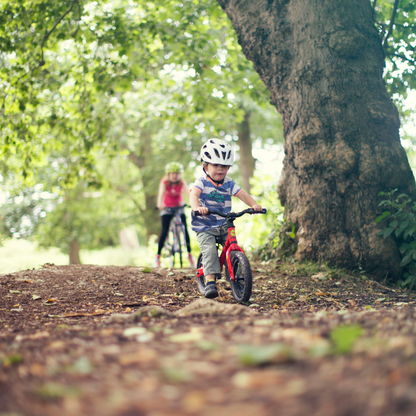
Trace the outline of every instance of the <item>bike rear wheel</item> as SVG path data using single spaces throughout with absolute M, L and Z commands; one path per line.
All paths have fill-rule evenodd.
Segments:
M 230 254 L 232 267 L 235 280 L 230 282 L 231 287 L 231 291 L 234 298 L 238 303 L 246 302 L 250 299 L 252 291 L 252 274 L 250 264 L 245 254 L 241 252 L 237 251 L 232 251 Z
M 174 267 L 175 263 L 175 232 L 172 226 L 169 230 L 169 232 L 165 245 L 169 252 L 169 261 L 170 267 Z
M 175 265 L 175 252 L 173 247 L 171 248 L 170 257 L 170 267 L 172 267 L 172 269 Z
M 197 277 L 197 284 L 199 292 L 203 295 L 205 294 L 205 284 L 204 275 Z M 197 270 L 202 267 L 202 253 L 200 253 L 197 260 Z

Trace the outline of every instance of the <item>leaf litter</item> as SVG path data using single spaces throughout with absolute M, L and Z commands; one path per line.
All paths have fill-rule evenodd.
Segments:
M 0 414 L 39 415 L 77 415 L 81 414 L 118 415 L 206 415 L 210 414 L 276 415 L 276 408 L 283 415 L 338 415 L 343 414 L 412 415 L 416 404 L 416 359 L 415 294 L 396 287 L 389 287 L 359 275 L 322 271 L 312 273 L 284 267 L 275 261 L 253 266 L 254 289 L 249 305 L 237 305 L 230 294 L 228 283 L 222 280 L 218 282 L 220 297 L 216 300 L 207 300 L 200 296 L 191 269 L 155 269 L 88 265 L 60 266 L 49 264 L 39 270 L 28 270 L 0 276 Z

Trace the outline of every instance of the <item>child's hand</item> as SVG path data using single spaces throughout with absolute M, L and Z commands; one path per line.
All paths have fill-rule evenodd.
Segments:
M 200 214 L 204 215 L 208 215 L 207 214 L 209 210 L 207 207 L 199 207 L 197 210 Z
M 262 206 L 258 204 L 256 204 L 251 207 L 252 208 L 256 211 L 260 211 L 262 210 Z
M 158 205 L 158 210 L 161 211 L 166 207 L 162 204 L 160 205 Z

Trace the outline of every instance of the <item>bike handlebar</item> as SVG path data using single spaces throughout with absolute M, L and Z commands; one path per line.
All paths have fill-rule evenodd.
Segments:
M 215 210 L 208 210 L 208 213 L 204 215 L 216 214 L 224 218 L 237 218 L 242 216 L 243 215 L 248 214 L 252 215 L 253 214 L 266 214 L 268 210 L 264 208 L 260 211 L 256 211 L 252 208 L 249 208 L 237 213 L 233 212 L 230 212 L 225 214 L 219 211 Z M 199 211 L 192 211 L 192 215 L 197 216 L 203 216 L 204 214 L 199 213 Z
M 190 206 L 186 204 L 183 204 L 185 205 L 174 207 L 164 207 L 163 210 L 174 212 L 174 211 Z M 159 209 L 156 205 L 155 210 L 159 210 Z

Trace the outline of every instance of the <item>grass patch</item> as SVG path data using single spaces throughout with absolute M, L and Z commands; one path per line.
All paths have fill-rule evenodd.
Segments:
M 0 274 L 4 274 L 16 272 L 22 270 L 41 268 L 44 263 L 52 263 L 56 265 L 65 265 L 69 264 L 69 256 L 60 252 L 58 248 L 42 249 L 38 248 L 37 244 L 28 240 L 16 239 L 10 239 L 4 241 L 0 248 L 0 257 L 2 260 L 0 264 Z M 124 266 L 128 265 L 135 266 L 153 266 L 153 260 L 155 256 L 151 249 L 145 247 L 134 250 L 127 251 L 119 247 L 109 247 L 102 250 L 97 250 L 91 251 L 81 250 L 80 255 L 83 264 Z

